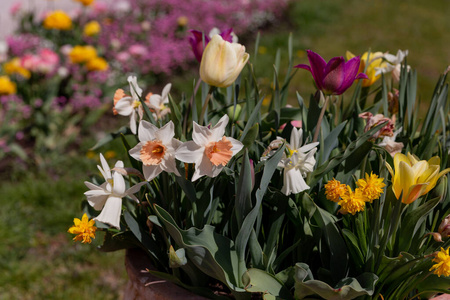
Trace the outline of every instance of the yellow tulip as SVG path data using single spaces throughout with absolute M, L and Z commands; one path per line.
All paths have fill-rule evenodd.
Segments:
M 402 203 L 409 204 L 413 202 L 421 196 L 424 195 L 434 188 L 438 179 L 450 171 L 450 168 L 444 170 L 440 172 L 440 158 L 436 156 L 427 161 L 419 159 L 408 152 L 407 156 L 401 153 L 397 153 L 394 157 L 394 171 L 388 163 L 386 165 L 392 177 L 392 188 L 397 200 L 402 194 Z
M 43 23 L 44 28 L 49 29 L 66 30 L 70 30 L 72 27 L 72 22 L 71 18 L 63 11 L 61 10 L 57 10 L 48 14 L 44 20 Z
M 98 34 L 101 30 L 101 28 L 100 24 L 96 21 L 90 21 L 85 25 L 83 30 L 83 34 L 87 36 L 94 36 Z
M 0 76 L 0 95 L 6 95 L 15 94 L 16 92 L 16 84 L 10 80 L 8 76 Z
M 368 79 L 364 79 L 362 85 L 364 87 L 370 86 L 378 80 L 381 76 L 381 74 L 375 76 L 376 68 L 382 68 L 386 66 L 386 62 L 383 59 L 383 52 L 371 52 L 370 55 L 366 51 L 360 58 L 361 62 L 360 63 L 359 72 L 364 72 L 368 77 Z M 347 61 L 356 56 L 347 50 L 346 55 Z M 366 69 L 366 71 L 363 70 Z M 367 69 L 366 67 L 367 64 Z
M 245 48 L 242 44 L 226 42 L 220 35 L 214 35 L 204 50 L 201 62 L 200 71 L 200 76 L 202 80 L 212 86 L 221 87 L 229 87 L 236 79 L 249 59 L 249 54 L 245 52 Z

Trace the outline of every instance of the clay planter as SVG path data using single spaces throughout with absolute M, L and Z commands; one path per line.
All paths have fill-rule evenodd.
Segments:
M 123 300 L 139 300 L 143 299 L 160 300 L 173 300 L 177 299 L 190 300 L 206 300 L 206 298 L 196 295 L 170 282 L 163 280 L 145 272 L 145 269 L 156 270 L 152 265 L 150 260 L 141 249 L 130 249 L 126 250 L 125 263 L 126 270 L 128 274 L 129 280 L 125 288 Z

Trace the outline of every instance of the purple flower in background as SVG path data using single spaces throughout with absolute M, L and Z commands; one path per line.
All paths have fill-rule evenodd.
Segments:
M 209 42 L 211 37 L 205 34 L 204 37 L 205 41 L 204 42 L 204 46 L 203 45 L 203 32 L 195 30 L 190 30 L 192 36 L 189 37 L 189 41 L 191 45 L 192 49 L 193 52 L 198 62 L 201 62 L 201 59 L 203 54 L 204 48 Z M 217 29 L 217 35 L 218 33 L 222 38 L 222 39 L 231 43 L 233 42 L 233 32 L 232 28 L 230 28 L 226 30 L 219 33 Z M 215 34 L 216 32 L 213 28 L 210 34 L 211 35 L 211 33 Z
M 304 64 L 300 64 L 294 67 L 304 69 L 310 71 L 318 89 L 328 95 L 339 95 L 345 92 L 352 84 L 357 79 L 368 79 L 367 75 L 363 73 L 358 73 L 360 62 L 359 56 L 353 58 L 346 62 L 342 56 L 333 58 L 327 63 L 319 54 L 307 49 L 307 53 L 310 64 L 310 66 Z

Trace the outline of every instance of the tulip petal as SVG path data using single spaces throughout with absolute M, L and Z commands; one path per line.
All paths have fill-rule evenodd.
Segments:
M 312 71 L 309 65 L 304 64 L 300 64 L 293 67 L 295 68 L 299 68 L 304 69 L 312 73 Z
M 311 72 L 318 89 L 322 90 L 323 88 L 322 81 L 325 75 L 325 74 L 324 70 L 327 65 L 326 61 L 318 54 L 310 50 L 307 50 L 307 54 L 310 64 Z
M 341 87 L 344 82 L 344 66 L 345 62 L 343 57 L 334 57 L 329 61 L 324 70 L 325 76 L 323 77 L 322 84 L 324 91 L 330 94 L 334 94 Z
M 423 192 L 428 184 L 429 183 L 425 183 L 423 184 L 419 184 L 411 186 L 411 187 L 406 195 L 403 195 L 402 202 L 402 203 L 407 204 L 409 204 L 413 202 L 419 198 L 423 193 Z
M 346 91 L 353 83 L 356 78 L 356 75 L 359 69 L 360 62 L 360 58 L 359 57 L 355 57 L 344 63 L 343 80 L 342 84 L 339 88 L 335 93 L 339 95 Z

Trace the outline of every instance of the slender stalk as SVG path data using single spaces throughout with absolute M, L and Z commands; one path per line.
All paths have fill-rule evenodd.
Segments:
M 183 123 L 183 133 L 186 134 L 188 117 L 190 113 L 191 109 L 194 104 L 194 100 L 198 90 L 202 81 L 200 77 L 199 80 L 197 82 L 192 95 L 184 118 Z
M 320 130 L 321 124 L 326 108 L 327 108 L 330 96 L 327 96 L 325 100 L 325 102 L 321 110 L 320 116 L 319 116 L 315 131 L 313 141 L 311 142 L 317 142 Z
M 202 110 L 200 115 L 199 124 L 201 125 L 203 124 L 204 116 L 206 112 L 209 102 L 212 97 L 212 92 L 214 87 L 212 86 L 210 86 L 208 93 L 208 94 L 203 105 Z

